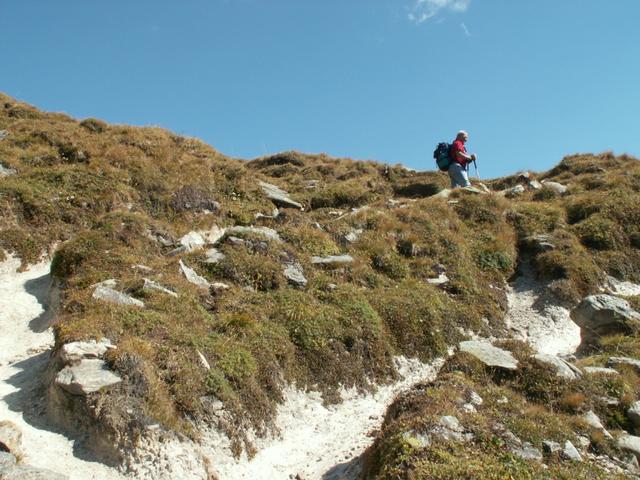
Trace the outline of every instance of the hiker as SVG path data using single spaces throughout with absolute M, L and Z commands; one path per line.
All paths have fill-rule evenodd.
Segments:
M 468 164 L 476 160 L 476 155 L 474 154 L 469 155 L 466 150 L 465 144 L 468 139 L 468 133 L 462 130 L 457 133 L 456 139 L 451 146 L 449 152 L 450 160 L 451 160 L 448 171 L 451 181 L 452 188 L 459 187 L 466 187 L 471 186 L 468 176 Z

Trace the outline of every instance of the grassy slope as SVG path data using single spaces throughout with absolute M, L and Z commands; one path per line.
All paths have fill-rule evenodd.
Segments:
M 556 278 L 557 291 L 563 298 L 574 299 L 597 288 L 605 269 L 625 278 L 637 278 L 637 233 L 619 213 L 633 211 L 639 173 L 635 159 L 604 157 L 570 157 L 545 176 L 572 183 L 571 195 L 529 194 L 516 201 L 454 193 L 455 205 L 437 198 L 422 198 L 446 186 L 446 176 L 438 172 L 414 173 L 398 167 L 291 152 L 246 162 L 231 159 L 198 141 L 155 128 L 111 126 L 95 120 L 79 122 L 64 115 L 44 113 L 4 96 L 0 97 L 0 128 L 11 132 L 0 144 L 0 161 L 19 174 L 0 179 L 0 245 L 29 263 L 57 243 L 53 272 L 64 284 L 62 307 L 55 329 L 58 346 L 73 340 L 107 337 L 119 346 L 107 360 L 126 380 L 118 387 L 90 396 L 87 401 L 100 406 L 99 422 L 116 437 L 120 431 L 139 432 L 145 425 L 157 422 L 192 435 L 187 418 L 210 422 L 202 397 L 219 398 L 233 417 L 224 427 L 241 450 L 246 427 L 268 430 L 285 381 L 322 390 L 327 401 L 336 401 L 339 385 L 363 388 L 394 378 L 393 356 L 403 354 L 431 359 L 462 338 L 460 327 L 488 333 L 500 328 L 506 300 L 500 287 L 515 267 L 518 241 L 533 233 L 551 232 L 563 254 L 540 254 L 535 260 L 541 273 Z M 180 258 L 210 280 L 229 282 L 231 289 L 214 295 L 197 289 L 178 274 L 178 258 L 165 256 L 172 247 L 157 242 L 159 236 L 173 241 L 189 231 L 214 225 L 256 225 L 274 227 L 285 241 L 281 246 L 250 237 L 245 245 L 222 244 L 226 259 L 216 267 L 205 264 L 202 252 L 188 253 Z M 116 277 L 119 288 L 145 300 L 146 309 L 116 307 L 91 299 L 92 283 Z M 274 207 L 257 187 L 257 177 L 279 185 L 305 206 L 305 212 L 283 208 L 277 219 L 256 219 L 255 213 L 269 214 Z M 351 267 L 328 271 L 310 265 L 310 256 L 349 252 L 356 260 Z M 297 259 L 310 282 L 304 290 L 289 286 L 282 274 L 282 258 Z M 140 285 L 145 275 L 180 293 L 178 298 L 143 292 Z M 613 243 L 591 241 L 602 217 L 616 226 Z M 424 281 L 437 276 L 438 265 L 444 266 L 451 281 L 442 289 Z M 609 202 L 607 208 L 593 211 L 600 198 L 610 198 L 613 191 L 628 203 Z M 356 243 L 346 243 L 342 237 L 355 228 L 363 231 Z M 197 358 L 200 351 L 213 368 L 206 372 Z M 393 196 L 406 196 L 400 207 L 386 201 Z M 591 165 L 603 165 L 608 172 L 587 172 Z M 348 215 L 335 214 L 365 205 L 370 207 Z M 151 274 L 131 268 L 139 263 L 152 268 Z M 634 173 L 622 173 L 631 164 Z

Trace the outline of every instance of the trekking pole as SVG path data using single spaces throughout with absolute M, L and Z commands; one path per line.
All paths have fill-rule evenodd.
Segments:
M 480 179 L 479 174 L 476 162 L 476 160 L 473 160 L 474 165 L 475 169 L 476 177 L 479 181 Z

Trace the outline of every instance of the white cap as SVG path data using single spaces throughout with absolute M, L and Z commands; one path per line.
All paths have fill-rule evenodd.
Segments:
M 469 136 L 468 135 L 467 131 L 461 130 L 457 133 L 457 137 L 459 137 L 463 135 Z

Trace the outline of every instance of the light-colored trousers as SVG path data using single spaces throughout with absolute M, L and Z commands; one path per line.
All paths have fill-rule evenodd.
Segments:
M 468 172 L 466 168 L 456 162 L 451 162 L 448 171 L 449 176 L 451 180 L 451 188 L 460 187 L 464 187 L 471 186 L 468 176 Z

